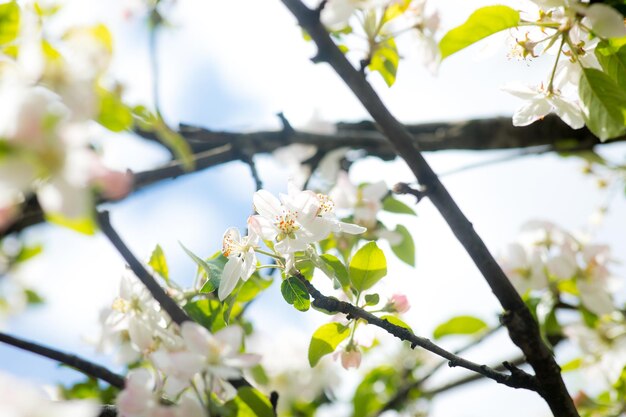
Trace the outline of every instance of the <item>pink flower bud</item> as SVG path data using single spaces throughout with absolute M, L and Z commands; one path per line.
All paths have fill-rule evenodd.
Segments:
M 410 305 L 406 296 L 402 294 L 395 294 L 391 297 L 390 302 L 391 306 L 392 305 L 396 312 L 400 313 L 404 313 L 408 311 L 410 309 Z
M 343 351 L 341 354 L 341 362 L 344 369 L 355 368 L 355 369 L 359 367 L 361 362 L 362 356 L 361 352 L 354 347 L 349 350 Z
M 131 191 L 133 183 L 133 177 L 131 172 L 122 172 L 108 169 L 109 168 L 104 168 L 98 170 L 97 174 L 93 177 L 92 182 L 95 185 L 100 188 L 102 195 L 106 198 L 112 200 L 118 200 L 127 196 Z

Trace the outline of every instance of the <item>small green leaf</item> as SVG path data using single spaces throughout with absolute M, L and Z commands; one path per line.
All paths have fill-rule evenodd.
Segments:
M 411 207 L 404 203 L 400 201 L 391 196 L 387 196 L 383 201 L 383 210 L 389 212 L 403 214 L 416 215 L 415 211 Z
M 270 279 L 268 280 L 262 278 L 255 272 L 248 280 L 244 282 L 239 291 L 236 298 L 238 302 L 247 302 L 253 300 L 260 292 L 265 290 L 272 284 L 273 280 Z
M 336 322 L 332 322 L 319 327 L 314 333 L 311 340 L 308 353 L 309 362 L 311 367 L 314 367 L 322 357 L 333 352 L 341 342 L 347 338 L 350 333 L 348 327 Z
M 97 93 L 99 97 L 99 112 L 96 119 L 101 125 L 113 132 L 120 132 L 130 129 L 133 125 L 133 118 L 131 110 L 122 102 L 119 94 L 109 91 L 103 88 L 98 88 Z
M 48 222 L 62 226 L 86 235 L 92 235 L 96 233 L 97 227 L 97 223 L 93 217 L 83 217 L 72 219 L 66 217 L 59 213 L 46 213 L 45 217 Z
M 267 397 L 257 390 L 251 387 L 242 387 L 238 389 L 238 394 L 235 398 L 234 401 L 237 411 L 235 417 L 276 417 L 272 406 Z
M 368 67 L 371 71 L 375 71 L 379 73 L 390 88 L 395 82 L 399 60 L 399 56 L 395 42 L 393 38 L 391 38 L 381 43 L 377 44 L 374 48 Z
M 31 289 L 26 289 L 24 292 L 26 296 L 27 303 L 30 305 L 40 305 L 44 303 L 45 301 L 38 293 Z
M 400 234 L 402 236 L 402 240 L 399 244 L 391 246 L 391 248 L 395 255 L 401 260 L 411 266 L 415 266 L 415 245 L 412 237 L 407 228 L 402 225 L 397 225 L 395 232 Z
M 38 255 L 43 251 L 43 246 L 40 244 L 30 246 L 25 246 L 27 245 L 22 246 L 19 252 L 13 261 L 16 263 L 24 262 Z
M 282 282 L 281 287 L 281 292 L 287 303 L 294 306 L 298 311 L 307 311 L 310 307 L 310 296 L 306 288 L 299 278 L 295 277 L 290 277 Z
M 475 334 L 487 329 L 488 325 L 482 320 L 478 318 L 470 316 L 457 316 L 441 324 L 434 330 L 433 335 L 434 339 L 439 339 L 445 336 L 452 335 L 468 335 Z
M 439 48 L 443 59 L 487 37 L 503 30 L 518 26 L 520 19 L 519 12 L 509 7 L 500 5 L 488 6 L 478 9 L 468 18 L 466 22 L 446 33 L 439 43 Z
M 198 323 L 212 332 L 218 331 L 226 326 L 222 313 L 223 305 L 218 300 L 201 299 L 196 301 L 190 302 L 185 305 L 184 309 L 194 321 Z
M 601 41 L 595 49 L 595 54 L 599 62 L 606 74 L 610 76 L 623 90 L 626 90 L 626 45 L 624 45 L 619 48 L 614 47 L 609 41 Z
M 412 0 L 402 0 L 398 1 L 391 2 L 386 8 L 382 20 L 385 23 L 390 21 L 403 14 L 407 10 L 410 5 Z
M 412 333 L 412 330 L 410 326 L 396 316 L 392 315 L 384 315 L 380 317 L 381 319 L 386 320 L 390 323 L 400 327 L 402 327 L 411 331 Z
M 564 372 L 570 372 L 578 369 L 582 366 L 583 362 L 581 358 L 577 358 L 568 362 L 561 366 L 561 371 Z
M 157 245 L 153 251 L 150 258 L 148 263 L 153 269 L 153 270 L 164 278 L 166 282 L 169 282 L 169 273 L 168 266 L 166 260 L 165 255 L 160 245 Z
M 349 286 L 349 279 L 347 270 L 344 264 L 336 257 L 332 255 L 328 254 L 324 254 L 319 257 L 324 261 L 324 263 L 331 268 L 334 273 L 334 277 L 338 280 L 341 286 L 345 288 Z
M 612 138 L 622 135 L 626 132 L 626 91 L 619 86 L 611 77 L 599 70 L 592 68 L 584 68 L 581 77 L 579 85 L 579 94 L 585 108 L 585 120 L 588 128 L 603 141 Z
M 352 285 L 357 292 L 362 292 L 370 288 L 386 275 L 387 271 L 386 259 L 383 251 L 379 249 L 375 242 L 369 242 L 358 250 L 350 262 L 349 269 L 349 275 Z
M 365 301 L 367 306 L 374 306 L 378 304 L 380 300 L 379 294 L 369 294 L 365 295 Z
M 207 278 L 200 291 L 203 293 L 210 293 L 214 291 L 218 288 L 225 260 L 220 259 L 218 263 L 213 262 L 209 263 L 196 255 L 188 249 L 180 242 L 178 243 L 185 252 L 197 265 L 201 271 L 203 271 Z M 218 260 L 221 254 L 215 259 Z
M 18 5 L 14 0 L 6 3 L 0 4 L 0 44 L 5 44 L 14 41 L 18 35 L 20 27 L 20 9 Z

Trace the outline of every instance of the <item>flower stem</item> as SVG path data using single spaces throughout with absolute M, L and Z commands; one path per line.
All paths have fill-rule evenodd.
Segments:
M 564 33 L 562 36 L 561 40 L 553 68 L 550 77 L 549 83 L 547 87 L 547 91 L 549 94 L 553 93 L 553 85 L 556 72 L 560 56 L 562 52 L 562 49 L 566 39 L 567 35 Z

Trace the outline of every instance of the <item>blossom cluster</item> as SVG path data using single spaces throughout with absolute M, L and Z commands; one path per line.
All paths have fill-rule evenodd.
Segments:
M 594 381 L 607 380 L 611 385 L 619 379 L 626 364 L 626 317 L 615 305 L 613 295 L 618 287 L 617 282 L 611 271 L 612 259 L 609 246 L 589 243 L 582 238 L 578 238 L 552 223 L 544 221 L 531 221 L 524 226 L 519 241 L 509 245 L 500 257 L 500 264 L 514 286 L 530 305 L 534 307 L 544 332 L 563 335 L 581 349 L 582 358 L 576 360 L 576 367 L 584 366 Z M 581 320 L 572 320 L 571 316 L 556 314 L 557 309 L 564 307 L 571 310 L 579 310 Z
M 555 290 L 578 297 L 585 308 L 598 315 L 611 314 L 615 309 L 611 296 L 614 279 L 609 269 L 612 261 L 609 246 L 584 243 L 556 225 L 546 221 L 531 221 L 522 228 L 522 234 L 519 242 L 509 244 L 501 257 L 500 262 L 505 272 L 519 293 L 523 295 L 533 291 Z
M 0 230 L 5 230 L 19 213 L 21 204 L 34 193 L 49 220 L 86 232 L 92 231 L 94 227 L 92 217 L 95 191 L 99 192 L 107 198 L 116 199 L 125 196 L 131 188 L 132 180 L 128 174 L 107 168 L 93 147 L 93 140 L 98 131 L 94 124 L 94 120 L 113 129 L 116 121 L 108 113 L 114 106 L 123 107 L 116 103 L 116 94 L 105 88 L 105 76 L 112 52 L 111 36 L 103 25 L 71 27 L 58 37 L 52 36 L 43 22 L 43 17 L 55 13 L 34 2 L 9 2 L 1 5 L 3 18 L 12 22 L 3 21 L 2 26 L 8 28 L 1 41 L 3 52 L 0 57 L 0 144 L 2 156 L 0 160 Z
M 112 307 L 102 313 L 102 334 L 98 345 L 101 350 L 117 349 L 117 361 L 129 365 L 140 363 L 144 365 L 129 372 L 124 390 L 118 396 L 117 405 L 121 416 L 130 417 L 170 416 L 174 417 L 205 416 L 210 402 L 215 400 L 214 395 L 222 401 L 232 399 L 237 392 L 230 382 L 242 377 L 242 370 L 254 365 L 260 360 L 257 355 L 241 353 L 244 332 L 240 326 L 232 325 L 213 333 L 195 322 L 187 321 L 180 326 L 172 323 L 143 285 L 129 271 L 121 281 L 119 297 L 114 301 Z
M 73 401 L 54 401 L 44 391 L 6 374 L 0 373 L 0 415 L 8 417 L 98 417 L 101 408 L 94 402 L 89 400 Z
M 523 12 L 525 18 L 520 26 L 512 31 L 515 40 L 511 55 L 524 59 L 537 57 L 543 54 L 556 54 L 553 71 L 546 83 L 542 83 L 537 87 L 512 84 L 503 88 L 507 91 L 527 101 L 513 115 L 513 123 L 517 126 L 525 126 L 543 117 L 550 112 L 556 113 L 562 120 L 575 129 L 583 127 L 585 123 L 585 116 L 589 111 L 579 99 L 579 86 L 584 69 L 589 68 L 603 70 L 596 53 L 596 48 L 602 40 L 626 37 L 626 28 L 623 15 L 608 5 L 601 3 L 590 4 L 577 0 L 558 0 L 554 1 L 532 0 Z

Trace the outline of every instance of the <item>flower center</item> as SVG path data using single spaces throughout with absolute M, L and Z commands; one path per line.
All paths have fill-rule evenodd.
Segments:
M 335 205 L 333 201 L 326 195 L 322 194 L 317 194 L 318 200 L 319 200 L 319 204 L 318 215 L 323 215 L 328 213 L 332 213 L 334 211 Z
M 297 216 L 295 212 L 289 211 L 283 211 L 282 215 L 276 216 L 276 220 L 275 225 L 281 232 L 278 240 L 281 240 L 288 236 L 289 237 L 294 238 L 293 233 L 301 228 L 296 223 Z

